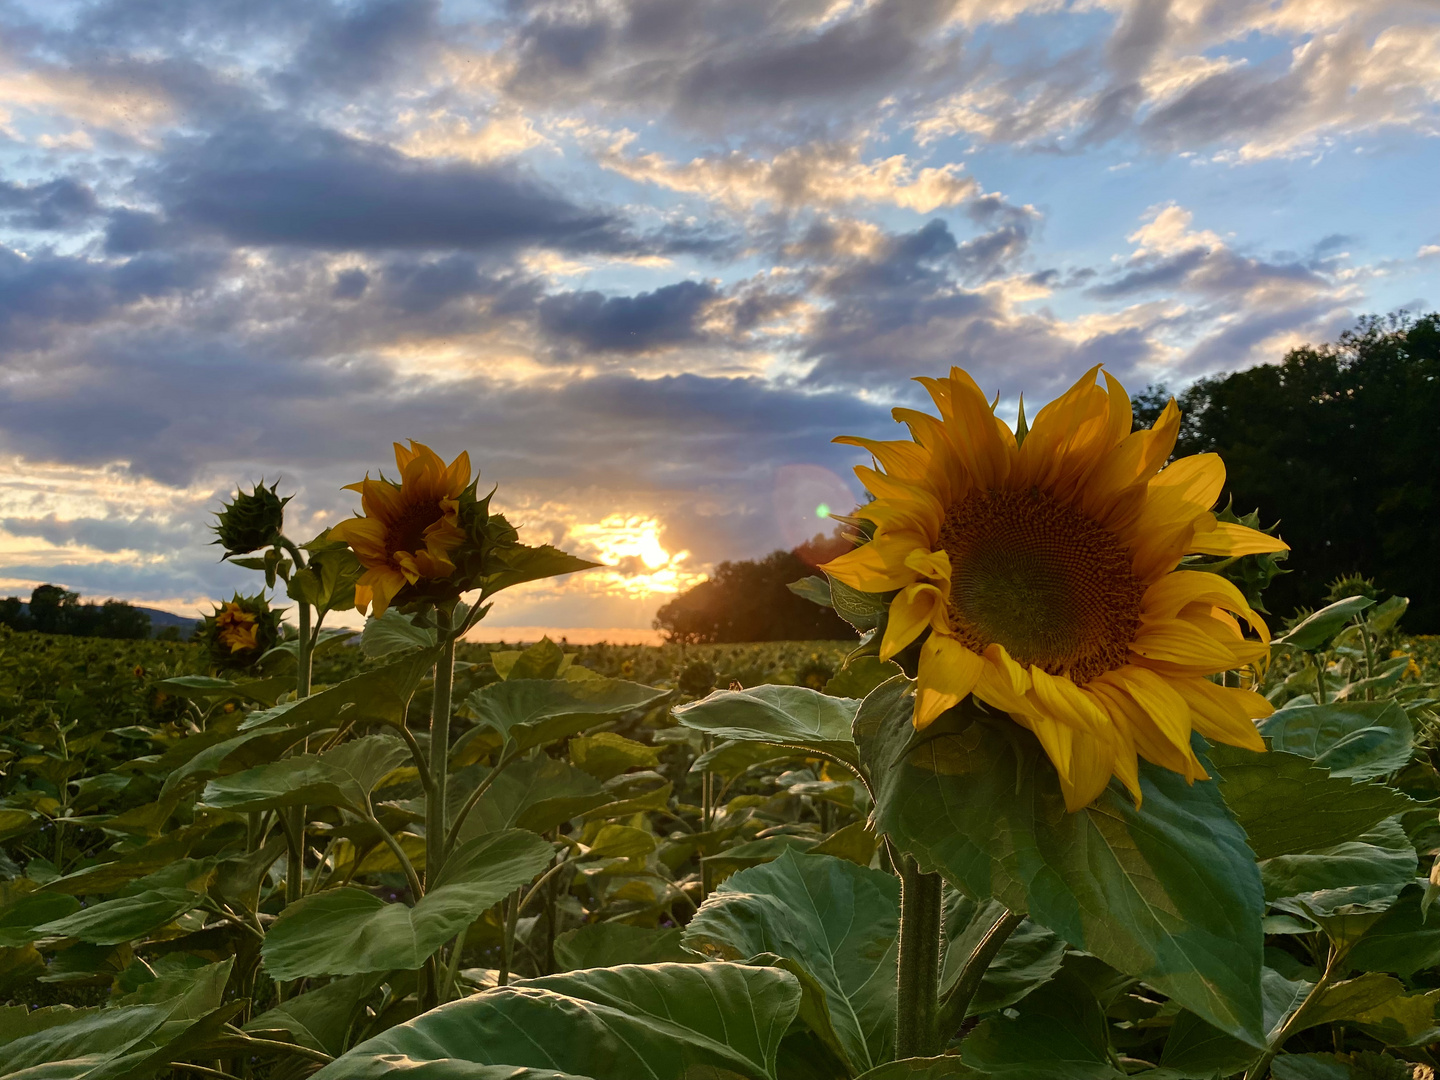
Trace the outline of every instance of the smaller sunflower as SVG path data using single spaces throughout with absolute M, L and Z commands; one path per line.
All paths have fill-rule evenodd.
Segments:
M 225 670 L 245 670 L 255 663 L 261 656 L 280 642 L 283 610 L 271 608 L 264 595 L 244 596 L 237 593 L 231 600 L 221 603 L 211 615 L 205 617 L 197 637 L 204 645 L 215 668 Z
M 362 513 L 331 528 L 329 536 L 349 544 L 365 569 L 354 591 L 356 607 L 363 614 L 372 603 L 374 616 L 382 615 L 402 589 L 428 581 L 444 581 L 457 572 L 452 556 L 467 538 L 459 520 L 460 498 L 472 482 L 469 455 L 462 452 L 448 465 L 429 447 L 411 440 L 409 448 L 394 444 L 400 482 L 367 478 L 346 488 L 362 495 Z
M 256 614 L 245 610 L 235 601 L 223 603 L 215 617 L 216 641 L 221 647 L 229 650 L 232 654 L 257 648 L 259 631 Z

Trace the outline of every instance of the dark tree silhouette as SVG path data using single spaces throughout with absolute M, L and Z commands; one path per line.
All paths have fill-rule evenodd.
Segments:
M 852 640 L 856 632 L 829 608 L 822 607 L 789 591 L 788 584 L 816 573 L 815 566 L 849 549 L 850 543 L 837 537 L 818 536 L 792 551 L 777 550 L 762 559 L 720 563 L 712 577 L 680 595 L 659 609 L 653 624 L 669 641 L 688 644 L 749 642 L 783 640 Z
M 1240 514 L 1257 508 L 1265 524 L 1279 519 L 1280 533 L 1294 550 L 1266 596 L 1267 606 L 1279 615 L 1323 602 L 1330 581 L 1353 572 L 1374 578 L 1380 588 L 1412 599 L 1405 626 L 1414 633 L 1440 633 L 1440 312 L 1416 319 L 1401 313 L 1385 317 L 1368 317 L 1334 343 L 1293 349 L 1280 363 L 1201 380 L 1178 395 L 1184 417 L 1176 454 L 1219 451 L 1227 465 L 1226 493 Z M 1169 397 L 1162 387 L 1150 387 L 1135 398 L 1136 416 L 1150 423 Z

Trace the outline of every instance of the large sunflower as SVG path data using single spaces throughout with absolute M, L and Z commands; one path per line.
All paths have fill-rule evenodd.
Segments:
M 1195 455 L 1164 466 L 1175 445 L 1181 415 L 1172 399 L 1151 429 L 1133 432 L 1130 398 L 1106 372 L 1107 391 L 1096 384 L 1096 367 L 1017 435 L 997 417 L 976 383 L 958 367 L 946 379 L 921 379 L 942 415 L 896 408 L 895 419 L 909 426 L 914 441 L 836 440 L 869 450 L 879 467 L 855 470 L 874 500 L 855 513 L 876 525 L 873 539 L 822 567 L 836 580 L 866 592 L 898 592 L 890 604 L 881 656 L 892 657 L 929 630 L 920 651 L 914 723 L 920 729 L 970 694 L 1033 731 L 1057 770 L 1068 809 L 1082 809 L 1116 776 L 1139 800 L 1138 755 L 1193 780 L 1207 776 L 1190 745 L 1191 729 L 1220 742 L 1263 750 L 1253 721 L 1273 711 L 1258 692 L 1220 686 L 1205 677 L 1249 665 L 1268 655 L 1269 630 L 1235 587 L 1217 574 L 1177 569 L 1186 554 L 1238 555 L 1285 550 L 1283 542 L 1242 525 L 1219 522 L 1210 511 L 1224 485 L 1224 466 L 1216 454 Z
M 450 577 L 456 569 L 450 557 L 466 538 L 458 520 L 459 498 L 469 485 L 471 468 L 467 452 L 459 455 L 448 465 L 429 447 L 411 440 L 409 449 L 394 443 L 399 482 L 365 479 L 345 489 L 361 492 L 363 513 L 331 528 L 329 536 L 349 544 L 366 570 L 356 586 L 356 607 L 362 612 L 373 602 L 375 615 L 383 614 L 399 591 L 407 585 Z

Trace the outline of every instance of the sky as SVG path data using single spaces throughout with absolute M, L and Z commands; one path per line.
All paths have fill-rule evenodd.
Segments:
M 1440 307 L 1440 5 L 1434 0 L 330 0 L 0 0 L 0 595 L 47 582 L 191 615 L 255 580 L 219 559 L 207 528 L 226 493 L 264 478 L 292 495 L 286 531 L 302 541 L 357 509 L 344 485 L 393 466 L 391 441 L 418 438 L 449 459 L 464 449 L 526 542 L 556 544 L 607 567 L 504 594 L 484 626 L 489 637 L 647 640 L 656 608 L 727 559 L 756 557 L 823 531 L 860 496 L 840 434 L 903 438 L 889 410 L 923 401 L 913 377 L 965 366 L 1008 413 L 1049 400 L 1099 362 L 1133 391 L 1279 360 L 1290 347 L 1332 340 L 1366 314 Z

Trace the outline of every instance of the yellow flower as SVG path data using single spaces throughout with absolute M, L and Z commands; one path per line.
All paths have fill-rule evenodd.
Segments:
M 393 444 L 401 482 L 365 479 L 345 489 L 361 492 L 363 513 L 330 529 L 330 536 L 349 544 L 366 570 L 356 586 L 356 607 L 363 613 L 372 602 L 375 616 L 383 614 L 401 588 L 422 581 L 448 578 L 456 569 L 450 557 L 465 539 L 458 520 L 458 498 L 469 485 L 471 468 L 467 453 L 461 453 L 448 467 L 431 448 L 411 440 L 409 449 Z
M 1192 728 L 1208 738 L 1257 750 L 1265 749 L 1252 721 L 1273 711 L 1261 694 L 1208 682 L 1206 676 L 1258 662 L 1268 655 L 1269 630 L 1235 587 L 1217 574 L 1176 569 L 1186 554 L 1240 555 L 1288 549 L 1279 540 L 1209 513 L 1224 484 L 1224 466 L 1215 453 L 1183 458 L 1163 468 L 1176 442 L 1180 417 L 1173 399 L 1151 429 L 1133 433 L 1128 393 L 1106 373 L 1107 392 L 1094 381 L 1098 367 L 1040 412 L 1022 441 L 998 418 L 972 378 L 956 367 L 948 379 L 922 379 L 942 416 L 896 408 L 895 419 L 909 426 L 913 441 L 835 440 L 868 449 L 879 467 L 855 470 L 875 500 L 855 512 L 876 526 L 874 539 L 822 567 L 835 579 L 865 592 L 894 592 L 880 655 L 890 658 L 930 630 L 920 652 L 914 722 L 921 729 L 969 694 L 1003 712 L 1034 733 L 1056 768 L 1069 810 L 1078 810 L 1098 796 L 1113 775 L 1140 798 L 1137 755 L 1193 780 L 1207 778 L 1189 743 Z M 1237 616 L 1259 636 L 1246 638 Z
M 237 602 L 225 602 L 214 617 L 216 636 L 219 645 L 229 649 L 232 654 L 255 649 L 258 642 L 257 615 L 243 609 Z

